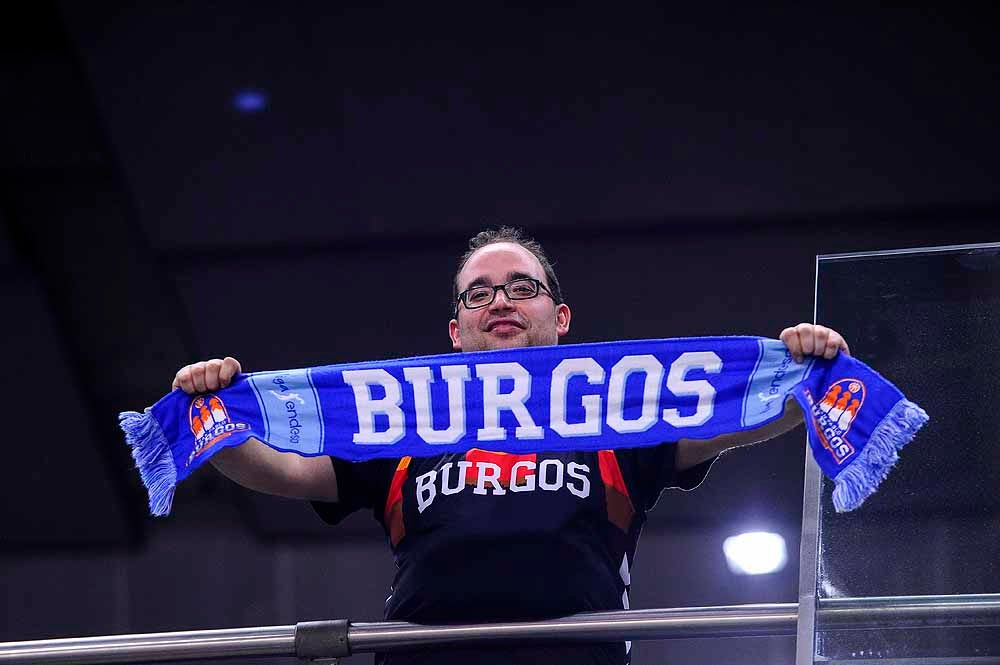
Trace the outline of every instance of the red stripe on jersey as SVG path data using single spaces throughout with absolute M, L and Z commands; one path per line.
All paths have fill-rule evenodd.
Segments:
M 401 459 L 393 476 L 384 510 L 384 519 L 389 530 L 391 543 L 394 548 L 405 535 L 405 528 L 403 523 L 402 506 L 402 488 L 408 474 L 408 466 L 411 460 L 410 455 Z
M 622 531 L 627 532 L 635 513 L 631 499 L 615 454 L 613 450 L 602 450 L 598 452 L 599 468 L 605 488 L 606 504 L 608 519 Z
M 495 464 L 501 469 L 499 481 L 502 487 L 509 488 L 511 480 L 512 468 L 518 461 L 527 461 L 536 462 L 537 454 L 518 455 L 472 448 L 465 455 L 465 460 L 474 464 L 467 470 L 466 485 L 476 485 L 478 481 L 478 471 L 477 462 L 487 462 Z M 523 466 L 518 468 L 517 484 L 523 484 L 526 477 L 532 470 Z

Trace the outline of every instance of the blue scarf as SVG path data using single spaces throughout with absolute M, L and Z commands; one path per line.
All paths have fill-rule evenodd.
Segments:
M 150 511 L 155 515 L 169 514 L 175 485 L 218 451 L 255 437 L 273 448 L 306 456 L 328 455 L 351 461 L 464 452 L 476 447 L 512 453 L 611 449 L 650 446 L 683 438 L 704 439 L 757 428 L 782 416 L 787 398 L 795 398 L 804 413 L 811 450 L 822 471 L 835 482 L 833 500 L 836 511 L 852 511 L 874 492 L 898 459 L 897 453 L 929 418 L 919 406 L 905 399 L 898 389 L 864 364 L 841 353 L 833 360 L 812 357 L 796 364 L 781 341 L 756 337 L 705 337 L 566 345 L 430 356 L 238 375 L 226 389 L 193 397 L 177 389 L 143 412 L 123 412 L 118 418 L 149 494 Z

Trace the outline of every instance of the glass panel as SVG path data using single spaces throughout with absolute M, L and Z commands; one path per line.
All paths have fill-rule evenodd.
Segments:
M 1000 627 L 959 627 L 883 628 L 859 630 L 823 630 L 823 599 L 1000 593 L 1000 445 L 995 407 L 1000 401 L 1000 244 L 819 257 L 817 264 L 816 321 L 842 331 L 854 355 L 881 373 L 930 414 L 930 422 L 900 454 L 900 461 L 876 494 L 855 512 L 837 515 L 832 506 L 830 480 L 814 481 L 819 487 L 818 561 L 815 570 L 816 623 L 813 662 L 860 662 L 889 659 L 907 662 L 1000 662 Z

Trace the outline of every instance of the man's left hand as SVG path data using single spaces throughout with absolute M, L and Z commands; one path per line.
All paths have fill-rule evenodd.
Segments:
M 789 397 L 783 416 L 754 429 L 719 435 L 711 439 L 679 439 L 676 450 L 675 464 L 677 469 L 683 471 L 714 457 L 731 448 L 766 440 L 786 432 L 803 421 L 803 415 L 797 401 Z M 832 360 L 840 352 L 850 355 L 849 347 L 843 337 L 836 331 L 820 325 L 803 323 L 782 330 L 780 340 L 785 344 L 797 363 L 802 363 L 806 355 L 819 356 Z
M 795 326 L 786 328 L 781 332 L 779 338 L 787 347 L 793 358 L 797 363 L 801 363 L 806 355 L 820 356 L 831 360 L 840 352 L 850 355 L 849 346 L 841 334 L 830 328 L 819 325 L 807 323 L 801 323 Z

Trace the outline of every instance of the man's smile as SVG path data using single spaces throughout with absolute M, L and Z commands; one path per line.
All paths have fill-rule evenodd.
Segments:
M 505 333 L 512 333 L 524 329 L 525 326 L 520 322 L 515 319 L 507 318 L 502 318 L 498 319 L 495 319 L 489 322 L 486 327 L 486 332 Z

